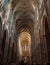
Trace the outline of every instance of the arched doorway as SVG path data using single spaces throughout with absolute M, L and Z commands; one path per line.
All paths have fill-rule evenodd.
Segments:
M 24 31 L 20 33 L 18 39 L 19 52 L 19 60 L 22 61 L 23 59 L 24 63 L 25 63 L 29 62 L 31 59 L 31 35 L 28 33 L 30 32 Z

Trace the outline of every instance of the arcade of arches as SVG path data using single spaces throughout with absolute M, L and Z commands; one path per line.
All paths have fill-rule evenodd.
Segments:
M 38 65 L 36 64 L 41 65 L 46 65 L 50 64 L 50 0 L 8 0 L 7 4 L 6 5 L 5 7 L 3 0 L 0 0 L 0 65 Z

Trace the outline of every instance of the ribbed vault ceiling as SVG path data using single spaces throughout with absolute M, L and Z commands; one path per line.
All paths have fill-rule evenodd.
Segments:
M 28 27 L 32 29 L 33 28 L 33 24 L 35 20 L 37 20 L 37 17 L 38 17 L 38 5 L 39 5 L 38 0 L 14 0 L 12 1 L 12 10 L 13 10 L 13 15 L 14 15 L 14 21 L 16 21 L 16 27 L 19 28 L 22 27 L 21 29 L 23 28 L 26 28 Z M 27 26 L 25 27 L 25 26 Z M 18 27 L 17 27 L 18 26 Z
M 37 14 L 38 4 L 38 0 L 13 0 L 12 2 L 12 6 L 13 14 L 17 14 L 14 16 L 19 15 L 17 16 L 22 15 L 24 17 L 29 17 L 26 15 L 29 15 L 34 14 L 34 16 L 36 12 Z

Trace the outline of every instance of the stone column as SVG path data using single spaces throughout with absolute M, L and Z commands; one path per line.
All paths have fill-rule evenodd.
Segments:
M 9 39 L 8 31 L 6 29 L 6 39 L 4 40 L 6 40 L 5 44 L 4 53 L 4 58 L 3 59 L 4 65 L 7 63 L 8 56 L 6 55 L 8 55 L 8 51 Z

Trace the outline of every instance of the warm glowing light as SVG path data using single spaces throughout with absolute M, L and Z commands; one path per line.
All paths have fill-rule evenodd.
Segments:
M 19 48 L 19 52 L 21 56 L 25 55 L 23 54 L 30 55 L 31 47 L 31 35 L 27 32 L 24 32 L 20 33 L 20 34 L 18 38 Z

